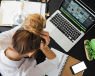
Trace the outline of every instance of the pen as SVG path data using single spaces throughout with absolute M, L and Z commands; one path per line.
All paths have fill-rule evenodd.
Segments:
M 58 70 L 60 66 L 64 56 L 64 53 L 61 58 L 61 60 L 58 66 Z

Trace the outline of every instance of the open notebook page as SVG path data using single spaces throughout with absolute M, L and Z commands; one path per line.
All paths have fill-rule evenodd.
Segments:
M 5 1 L 4 5 L 3 6 L 4 11 L 2 24 L 8 24 L 12 23 L 12 20 L 16 19 L 18 15 L 19 14 L 13 15 L 14 11 L 16 13 L 17 12 L 18 14 L 18 10 L 20 13 L 21 9 L 21 6 L 22 2 L 18 1 Z M 25 14 L 30 14 L 39 13 L 40 15 L 41 6 L 41 2 L 28 2 L 24 1 L 24 7 L 23 11 L 25 11 L 24 14 L 27 13 Z M 45 10 L 45 5 L 43 10 L 44 12 Z M 1 8 L 2 10 L 2 5 Z M 45 17 L 44 14 L 43 16 Z M 13 22 L 13 24 L 14 24 L 14 23 Z
M 41 14 L 45 19 L 45 15 L 46 3 L 42 3 L 41 12 Z
M 59 58 L 59 64 L 61 62 L 60 66 L 58 65 L 58 67 L 55 68 L 54 70 L 50 71 L 48 74 L 45 74 L 49 76 L 59 76 L 59 75 L 63 67 L 63 68 L 68 57 L 68 55 L 61 52 L 53 48 L 50 49 L 57 55 L 58 58 Z M 62 56 L 63 56 L 63 59 L 62 62 L 61 61 Z M 64 55 L 64 56 L 63 55 Z M 58 68 L 59 67 L 59 68 Z
M 16 2 L 16 5 L 14 2 L 16 1 L 9 1 L 11 2 L 7 1 L 4 3 L 3 2 L 3 7 L 1 3 L 1 9 L 5 10 L 4 11 L 3 16 L 2 24 L 10 24 L 10 17 L 11 13 L 15 10 L 20 10 L 18 8 L 20 7 L 20 3 Z

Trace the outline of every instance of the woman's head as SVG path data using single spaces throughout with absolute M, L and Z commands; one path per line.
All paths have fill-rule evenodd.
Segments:
M 29 30 L 28 31 L 33 33 L 37 35 L 41 35 L 40 34 L 44 27 L 45 27 L 46 21 L 40 14 L 29 14 L 28 17 L 27 17 L 22 25 L 22 26 L 25 30 Z
M 12 45 L 15 50 L 20 54 L 25 54 L 30 52 L 34 50 L 36 50 L 37 51 L 40 47 L 40 43 L 42 39 L 40 36 L 41 32 L 43 29 L 45 25 L 45 21 L 47 21 L 39 14 L 29 14 L 31 15 L 27 15 L 29 16 L 27 17 L 22 25 L 22 26 L 19 30 L 16 31 L 12 38 Z M 21 28 L 22 28 L 24 29 L 22 30 Z

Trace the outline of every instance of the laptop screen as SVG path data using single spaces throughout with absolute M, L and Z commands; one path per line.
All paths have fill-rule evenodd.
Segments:
M 63 0 L 63 2 L 60 8 L 61 11 L 66 15 L 76 24 L 85 32 L 87 31 L 87 30 L 90 26 L 91 25 L 94 23 L 95 19 L 95 15 L 92 13 L 86 8 L 86 9 L 81 6 L 80 4 L 73 0 Z

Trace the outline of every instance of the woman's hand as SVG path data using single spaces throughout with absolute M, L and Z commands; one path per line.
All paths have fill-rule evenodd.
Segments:
M 44 40 L 45 38 L 45 44 L 42 40 L 41 42 L 40 47 L 41 50 L 45 50 L 50 42 L 49 32 L 43 30 L 41 34 L 41 36 Z

